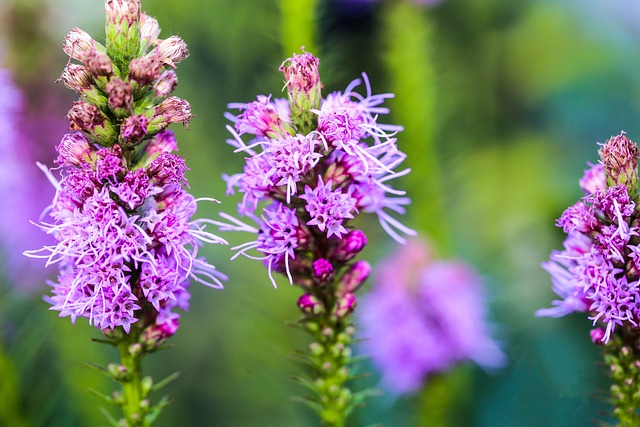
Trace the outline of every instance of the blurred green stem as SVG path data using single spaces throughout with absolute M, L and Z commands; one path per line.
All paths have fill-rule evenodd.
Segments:
M 316 18 L 318 6 L 318 0 L 281 0 L 280 2 L 282 17 L 282 41 L 285 57 L 291 56 L 292 52 L 299 52 L 301 47 L 304 46 L 306 51 L 316 53 L 316 48 L 315 44 L 316 36 Z
M 11 427 L 25 427 L 29 425 L 27 418 L 21 411 L 20 396 L 18 385 L 18 381 L 15 374 L 16 370 L 11 360 L 7 355 L 1 341 L 0 344 L 0 425 Z
M 421 232 L 425 232 L 430 239 L 434 248 L 440 256 L 452 252 L 445 209 L 441 162 L 437 147 L 436 134 L 436 110 L 437 90 L 435 72 L 433 61 L 433 37 L 434 25 L 429 10 L 406 1 L 393 1 L 387 3 L 381 14 L 384 18 L 383 38 L 386 42 L 385 61 L 391 83 L 391 90 L 397 96 L 391 103 L 393 112 L 399 124 L 403 125 L 405 130 L 400 134 L 400 147 L 407 155 L 406 163 L 414 172 L 407 177 L 407 192 L 412 200 L 413 224 Z

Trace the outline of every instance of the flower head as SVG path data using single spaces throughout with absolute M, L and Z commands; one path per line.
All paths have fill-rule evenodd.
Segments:
M 554 291 L 561 299 L 552 302 L 552 308 L 538 310 L 537 315 L 559 317 L 576 311 L 588 313 L 597 330 L 602 332 L 599 342 L 607 343 L 618 329 L 636 328 L 640 317 L 640 271 L 638 261 L 640 250 L 636 203 L 638 199 L 637 188 L 637 165 L 638 147 L 622 134 L 608 140 L 600 151 L 601 164 L 587 170 L 579 183 L 587 195 L 579 202 L 565 210 L 557 223 L 567 234 L 563 251 L 553 251 L 549 260 L 541 265 L 550 274 Z
M 306 52 L 285 60 L 280 68 L 284 73 L 289 94 L 289 102 L 262 95 L 250 103 L 229 105 L 240 110 L 238 115 L 226 114 L 235 126 L 227 126 L 233 137 L 227 140 L 237 151 L 245 154 L 246 160 L 243 172 L 225 176 L 229 194 L 239 191 L 243 196 L 238 211 L 259 223 L 258 227 L 230 223 L 219 223 L 223 229 L 262 230 L 259 241 L 269 235 L 273 229 L 262 225 L 276 212 L 288 212 L 295 216 L 297 232 L 293 234 L 289 251 L 258 250 L 271 260 L 266 261 L 271 270 L 282 263 L 279 253 L 288 253 L 284 270 L 292 283 L 308 283 L 310 267 L 317 256 L 344 264 L 357 254 L 367 241 L 363 233 L 350 230 L 350 222 L 361 212 L 376 213 L 384 229 L 396 240 L 404 242 L 404 235 L 414 235 L 414 231 L 398 222 L 388 211 L 404 214 L 404 208 L 409 202 L 402 191 L 394 189 L 389 183 L 393 178 L 405 175 L 409 170 L 394 171 L 406 157 L 397 147 L 395 135 L 402 127 L 378 123 L 378 116 L 389 111 L 380 105 L 392 94 L 373 95 L 366 75 L 350 84 L 344 92 L 335 92 L 322 100 L 317 58 Z M 365 82 L 366 94 L 362 95 L 354 89 Z M 259 248 L 252 244 L 242 247 L 241 253 L 247 255 L 247 248 Z M 320 239 L 327 239 L 330 243 L 325 244 Z M 317 253 L 319 247 L 326 253 Z M 309 251 L 316 251 L 312 257 Z
M 191 116 L 188 101 L 169 96 L 175 87 L 175 64 L 186 57 L 186 44 L 176 37 L 158 42 L 159 30 L 157 21 L 140 12 L 140 0 L 108 0 L 105 4 L 107 19 L 107 51 L 81 30 L 75 29 L 65 38 L 64 51 L 83 65 L 68 64 L 62 78 L 66 85 L 82 95 L 68 114 L 72 130 L 64 136 L 57 148 L 60 178 L 54 177 L 54 171 L 46 171 L 57 191 L 48 212 L 50 217 L 39 226 L 55 239 L 55 243 L 26 253 L 30 257 L 46 259 L 47 265 L 57 264 L 59 268 L 58 280 L 50 282 L 53 291 L 46 299 L 61 316 L 69 316 L 72 321 L 84 317 L 93 325 L 105 331 L 121 328 L 128 334 L 135 326 L 149 343 L 157 344 L 175 333 L 179 323 L 177 309 L 188 309 L 190 280 L 194 280 L 215 288 L 221 288 L 223 275 L 197 254 L 201 243 L 227 243 L 206 230 L 207 220 L 192 219 L 197 207 L 197 200 L 186 191 L 186 161 L 171 152 L 178 149 L 174 134 L 165 128 L 172 122 L 187 122 Z M 117 76 L 108 71 L 113 67 L 120 71 Z
M 487 313 L 479 278 L 469 266 L 459 261 L 442 261 L 433 259 L 425 243 L 418 240 L 410 240 L 405 247 L 400 247 L 378 267 L 371 292 L 364 297 L 360 312 L 364 351 L 370 354 L 375 365 L 380 369 L 385 387 L 396 393 L 410 393 L 418 391 L 430 375 L 450 369 L 455 364 L 469 359 L 485 367 L 497 367 L 505 364 L 505 357 L 495 342 L 491 339 L 486 321 Z

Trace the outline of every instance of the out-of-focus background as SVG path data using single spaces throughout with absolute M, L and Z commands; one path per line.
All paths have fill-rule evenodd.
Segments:
M 534 310 L 549 305 L 554 297 L 548 276 L 539 266 L 553 248 L 560 248 L 563 236 L 553 221 L 581 195 L 577 182 L 588 162 L 597 162 L 597 144 L 624 130 L 632 140 L 640 140 L 640 91 L 638 43 L 640 36 L 640 6 L 633 0 L 445 0 L 434 6 L 419 6 L 407 1 L 330 1 L 318 2 L 315 43 L 307 47 L 320 58 L 325 93 L 341 89 L 366 70 L 376 93 L 396 91 L 388 121 L 406 126 L 406 132 L 399 135 L 399 148 L 408 153 L 412 175 L 398 181 L 414 201 L 404 221 L 435 241 L 444 257 L 458 257 L 472 263 L 484 279 L 496 336 L 510 360 L 505 368 L 490 372 L 465 364 L 447 376 L 432 379 L 432 390 L 415 396 L 373 398 L 350 418 L 350 425 L 425 426 L 425 408 L 442 407 L 453 426 L 584 426 L 606 417 L 607 406 L 599 398 L 606 386 L 604 367 L 598 364 L 599 351 L 589 340 L 590 323 L 583 314 L 560 319 L 534 318 Z M 84 362 L 106 364 L 116 359 L 115 351 L 89 340 L 100 335 L 81 318 L 75 326 L 55 314 L 41 298 L 47 291 L 41 261 L 17 259 L 13 253 L 25 242 L 44 243 L 35 226 L 15 243 L 16 229 L 36 218 L 52 197 L 23 184 L 42 180 L 34 161 L 53 165 L 53 149 L 66 129 L 65 114 L 76 96 L 56 81 L 67 60 L 60 43 L 71 27 L 83 28 L 100 41 L 105 36 L 102 0 L 1 0 L 0 5 L 0 60 L 24 94 L 23 145 L 8 148 L 0 136 L 0 188 L 3 226 L 0 281 L 0 389 L 18 390 L 14 400 L 0 405 L 21 426 L 105 426 L 100 401 L 88 392 L 89 387 L 107 393 L 116 387 Z M 285 323 L 299 318 L 295 302 L 299 291 L 284 283 L 274 290 L 261 263 L 241 258 L 231 263 L 228 247 L 204 247 L 201 252 L 231 278 L 222 292 L 193 284 L 190 311 L 184 315 L 172 349 L 146 358 L 146 371 L 157 379 L 179 370 L 182 375 L 168 390 L 174 400 L 157 421 L 157 426 L 316 426 L 313 414 L 290 398 L 305 391 L 287 378 L 302 368 L 290 358 L 291 350 L 305 347 L 306 337 Z M 258 93 L 284 97 L 280 63 L 293 52 L 283 41 L 282 8 L 277 0 L 143 1 L 143 9 L 160 21 L 163 37 L 177 33 L 187 42 L 192 56 L 178 66 L 178 95 L 190 101 L 195 116 L 188 131 L 176 128 L 181 154 L 187 157 L 189 183 L 194 196 L 219 198 L 221 205 L 202 203 L 197 216 L 216 218 L 219 211 L 234 212 L 236 199 L 226 197 L 221 174 L 240 171 L 244 160 L 226 144 L 226 103 L 252 101 Z M 372 241 L 363 255 L 374 264 L 395 247 L 372 218 L 361 223 Z M 377 385 L 376 371 L 366 384 Z M 227 236 L 233 244 L 243 237 Z

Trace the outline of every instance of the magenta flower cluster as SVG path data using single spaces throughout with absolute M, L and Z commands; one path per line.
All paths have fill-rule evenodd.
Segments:
M 64 50 L 76 63 L 70 61 L 61 78 L 65 85 L 79 93 L 80 98 L 69 111 L 70 128 L 57 147 L 59 167 L 48 173 L 57 190 L 49 211 L 51 220 L 39 226 L 55 238 L 56 243 L 27 254 L 33 257 L 45 258 L 48 264 L 59 264 L 58 280 L 51 283 L 54 293 L 45 299 L 63 316 L 88 318 L 91 324 L 103 330 L 122 327 L 128 334 L 132 324 L 144 318 L 142 325 L 156 325 L 158 333 L 170 336 L 177 330 L 179 314 L 174 310 L 188 308 L 190 278 L 217 289 L 223 276 L 197 254 L 200 242 L 225 243 L 222 239 L 204 230 L 207 220 L 192 220 L 198 201 L 185 190 L 185 160 L 171 152 L 177 150 L 175 135 L 167 127 L 171 122 L 187 123 L 191 115 L 188 102 L 170 95 L 177 82 L 174 70 L 175 64 L 188 56 L 186 46 L 180 38 L 173 36 L 165 40 L 158 39 L 160 30 L 156 21 L 140 11 L 139 2 L 106 1 L 107 29 L 113 50 L 106 49 L 82 30 L 74 28 L 65 39 Z
M 412 239 L 405 245 L 398 248 L 377 266 L 371 291 L 363 299 L 359 312 L 363 352 L 371 356 L 374 365 L 381 371 L 384 387 L 395 393 L 413 393 L 421 388 L 430 375 L 448 370 L 456 364 L 469 359 L 485 367 L 499 367 L 505 363 L 505 356 L 489 334 L 486 305 L 483 296 L 480 278 L 471 267 L 460 261 L 445 261 L 434 259 L 427 244 L 422 240 Z
M 296 272 L 311 271 L 310 263 L 320 258 L 326 260 L 333 258 L 334 265 L 346 261 L 335 254 L 344 250 L 344 242 L 355 239 L 349 229 L 349 222 L 362 212 L 375 213 L 384 229 L 396 240 L 404 241 L 403 235 L 415 233 L 392 216 L 391 211 L 402 215 L 409 200 L 404 193 L 390 186 L 389 181 L 410 171 L 394 171 L 405 160 L 405 154 L 398 150 L 395 135 L 402 127 L 378 123 L 379 116 L 388 113 L 388 109 L 380 105 L 392 94 L 373 95 L 366 75 L 352 82 L 344 92 L 335 92 L 321 98 L 317 59 L 308 52 L 286 60 L 281 67 L 287 81 L 290 101 L 261 95 L 251 103 L 229 105 L 241 111 L 238 115 L 226 115 L 234 124 L 227 127 L 234 137 L 228 142 L 247 157 L 243 172 L 225 177 L 229 195 L 239 191 L 243 196 L 239 206 L 239 213 L 256 221 L 257 228 L 226 217 L 231 222 L 222 228 L 256 232 L 257 240 L 238 247 L 240 253 L 249 256 L 248 250 L 256 249 L 267 266 L 274 284 L 272 271 L 286 273 L 293 284 Z M 364 82 L 365 94 L 354 91 Z M 311 259 L 302 254 L 316 253 Z
M 640 319 L 640 232 L 638 225 L 637 188 L 638 184 L 637 165 L 638 147 L 622 133 L 608 140 L 600 149 L 601 163 L 588 168 L 579 183 L 585 195 L 580 201 L 566 209 L 556 223 L 567 234 L 562 251 L 553 251 L 549 260 L 541 265 L 551 276 L 554 292 L 562 298 L 553 302 L 553 307 L 539 310 L 536 315 L 543 316 L 560 317 L 576 311 L 589 313 L 589 317 L 597 327 L 591 334 L 596 343 L 607 343 L 618 328 L 636 328 Z

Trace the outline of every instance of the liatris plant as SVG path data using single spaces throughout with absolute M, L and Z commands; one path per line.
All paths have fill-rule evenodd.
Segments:
M 391 94 L 373 95 L 366 75 L 350 84 L 344 92 L 335 92 L 322 99 L 318 59 L 308 52 L 286 59 L 280 68 L 285 77 L 289 101 L 262 96 L 247 104 L 231 104 L 241 112 L 238 116 L 227 115 L 235 124 L 227 127 L 234 137 L 228 142 L 247 156 L 244 172 L 225 177 L 229 193 L 239 190 L 243 195 L 238 211 L 258 223 L 254 227 L 226 215 L 227 223 L 220 223 L 222 229 L 255 233 L 256 240 L 236 247 L 238 253 L 264 261 L 275 287 L 274 272 L 286 275 L 290 283 L 299 286 L 303 292 L 297 303 L 303 315 L 300 323 L 314 338 L 303 358 L 314 368 L 314 379 L 299 378 L 300 382 L 316 393 L 317 397 L 304 399 L 327 425 L 343 426 L 348 413 L 363 399 L 363 393 L 352 393 L 346 383 L 353 376 L 349 369 L 352 359 L 350 347 L 355 332 L 350 317 L 356 306 L 356 293 L 372 269 L 366 261 L 352 261 L 368 242 L 363 231 L 352 229 L 352 220 L 361 212 L 377 213 L 383 228 L 396 240 L 403 241 L 403 234 L 415 234 L 391 216 L 386 210 L 402 213 L 409 200 L 387 183 L 409 171 L 393 172 L 406 156 L 397 148 L 394 136 L 401 127 L 377 123 L 378 116 L 389 111 L 380 106 Z M 364 81 L 367 93 L 362 95 L 354 89 Z M 241 138 L 250 135 L 251 142 L 245 143 Z M 250 255 L 252 248 L 259 255 Z
M 376 268 L 372 290 L 365 297 L 358 317 L 362 326 L 360 335 L 364 337 L 361 346 L 381 372 L 384 388 L 396 394 L 418 392 L 432 375 L 446 371 L 462 361 L 471 360 L 482 366 L 494 368 L 504 365 L 505 356 L 489 334 L 486 304 L 483 297 L 480 278 L 471 267 L 460 261 L 445 261 L 435 259 L 429 247 L 424 241 L 413 239 L 405 246 L 398 248 Z
M 81 29 L 74 28 L 64 40 L 64 50 L 71 58 L 60 79 L 81 96 L 68 113 L 71 128 L 57 147 L 60 180 L 48 174 L 58 190 L 48 213 L 54 222 L 41 224 L 41 228 L 56 238 L 56 244 L 26 254 L 59 265 L 58 281 L 50 283 L 54 292 L 46 299 L 61 316 L 69 316 L 73 322 L 81 316 L 104 333 L 103 341 L 118 348 L 121 364 L 113 364 L 102 371 L 122 384 L 122 391 L 104 399 L 121 407 L 125 419 L 113 425 L 149 426 L 168 400 L 164 399 L 155 405 L 150 404 L 149 393 L 166 383 L 153 384 L 149 377 L 142 378 L 141 365 L 142 358 L 155 350 L 178 330 L 179 309 L 188 309 L 189 280 L 193 279 L 213 288 L 220 288 L 223 276 L 197 254 L 200 242 L 225 243 L 222 239 L 204 230 L 207 220 L 191 220 L 198 203 L 185 189 L 185 160 L 171 152 L 177 150 L 175 135 L 167 128 L 170 123 L 188 123 L 191 116 L 189 102 L 170 95 L 177 84 L 175 65 L 189 55 L 185 43 L 177 36 L 159 40 L 160 29 L 156 20 L 140 12 L 140 0 L 106 0 L 106 46 L 101 45 Z
M 602 346 L 604 359 L 610 370 L 612 385 L 610 390 L 614 413 L 622 426 L 640 426 L 640 329 L 640 245 L 638 177 L 638 147 L 623 133 L 610 139 L 600 148 L 600 163 L 587 169 L 579 184 L 586 194 L 581 200 L 566 210 L 556 222 L 567 234 L 564 244 L 564 250 L 551 252 L 550 260 L 541 265 L 550 274 L 554 292 L 562 298 L 553 302 L 553 307 L 540 310 L 535 314 L 541 316 L 560 317 L 576 311 L 587 312 L 595 327 L 590 334 L 594 344 Z

